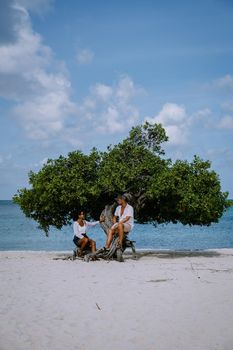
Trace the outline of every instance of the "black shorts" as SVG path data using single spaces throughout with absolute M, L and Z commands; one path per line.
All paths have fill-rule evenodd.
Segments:
M 81 240 L 82 239 L 76 236 L 74 236 L 73 240 L 74 244 L 78 247 L 79 245 L 79 243 Z M 87 238 L 89 237 L 85 234 L 84 233 L 83 237 Z

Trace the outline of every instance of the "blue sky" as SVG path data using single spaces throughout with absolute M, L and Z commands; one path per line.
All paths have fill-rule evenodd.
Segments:
M 166 1 L 138 0 L 113 1 L 47 0 L 0 0 L 0 116 L 1 120 L 0 135 L 0 199 L 10 199 L 18 188 L 27 186 L 27 174 L 29 170 L 38 171 L 46 160 L 76 149 L 88 152 L 94 145 L 103 150 L 109 143 L 116 143 L 126 136 L 131 127 L 147 120 L 163 123 L 170 140 L 165 147 L 168 157 L 192 160 L 193 154 L 199 154 L 202 158 L 211 160 L 213 169 L 219 173 L 223 188 L 233 197 L 232 175 L 233 171 L 233 2 L 229 0 Z

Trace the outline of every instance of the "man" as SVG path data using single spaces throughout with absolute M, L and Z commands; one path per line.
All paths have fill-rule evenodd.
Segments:
M 108 250 L 111 244 L 112 239 L 114 234 L 118 234 L 119 236 L 119 242 L 121 249 L 123 242 L 124 238 L 124 234 L 125 234 L 129 233 L 132 229 L 134 225 L 134 210 L 132 206 L 128 204 L 128 200 L 126 196 L 124 195 L 120 195 L 117 197 L 117 201 L 118 205 L 115 211 L 113 218 L 113 225 L 109 231 L 105 247 L 106 250 Z M 117 221 L 118 218 L 118 223 Z

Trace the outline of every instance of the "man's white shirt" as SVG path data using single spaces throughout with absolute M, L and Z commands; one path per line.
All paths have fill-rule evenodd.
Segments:
M 118 206 L 115 211 L 114 215 L 117 217 L 119 217 L 119 222 L 126 218 L 127 217 L 129 217 L 129 220 L 124 223 L 126 223 L 131 225 L 131 229 L 133 228 L 134 224 L 134 210 L 132 206 L 128 204 L 127 204 L 122 215 L 121 214 L 121 205 Z

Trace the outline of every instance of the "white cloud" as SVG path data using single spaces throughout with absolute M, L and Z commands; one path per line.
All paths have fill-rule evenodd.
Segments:
M 40 167 L 46 164 L 48 160 L 48 157 L 46 157 L 44 158 L 38 162 L 33 164 L 32 166 L 35 167 Z
M 128 101 L 135 96 L 145 91 L 142 88 L 138 87 L 136 87 L 132 79 L 128 76 L 123 76 L 119 81 L 116 87 L 115 91 L 116 97 L 120 100 L 118 101 L 123 101 L 127 102 Z
M 226 103 L 226 101 L 222 103 L 221 106 L 221 107 L 224 111 L 233 112 L 233 102 L 231 101 L 227 101 Z
M 72 111 L 73 105 L 69 100 L 65 91 L 52 91 L 43 96 L 39 96 L 30 101 L 27 101 L 18 105 L 14 110 L 14 114 L 20 118 L 20 121 L 27 133 L 27 136 L 32 139 L 46 139 L 50 137 L 54 136 L 59 133 L 63 129 L 64 125 L 64 120 L 67 115 Z
M 54 60 L 52 50 L 44 44 L 40 35 L 32 30 L 30 19 L 27 9 L 21 5 L 33 7 L 52 2 L 39 0 L 34 2 L 22 1 L 17 1 L 8 10 L 13 12 L 18 19 L 17 24 L 17 36 L 15 41 L 0 45 L 0 96 L 15 101 L 16 105 L 13 109 L 13 113 L 17 118 L 29 137 L 33 139 L 45 140 L 57 134 L 62 130 L 66 118 L 74 112 L 75 106 L 70 97 L 70 82 L 66 75 L 65 69 Z
M 106 85 L 99 83 L 97 84 L 91 88 L 92 94 L 98 98 L 104 101 L 106 101 L 112 96 L 113 92 L 113 90 L 111 86 Z
M 229 129 L 227 130 L 231 129 L 229 130 L 233 129 L 233 117 L 231 116 L 224 116 L 224 118 L 223 116 L 218 124 L 218 128 L 223 129 Z
M 213 82 L 213 86 L 221 89 L 233 89 L 233 76 L 229 74 L 226 75 L 218 79 Z
M 228 147 L 227 144 L 224 148 L 224 145 L 220 145 L 216 148 L 211 148 L 207 150 L 206 155 L 205 155 L 207 159 L 209 159 L 214 163 L 215 167 L 218 166 L 221 171 L 225 168 L 230 176 L 228 177 L 231 177 L 231 175 L 233 168 L 233 156 L 232 147 Z
M 211 115 L 211 110 L 209 108 L 205 108 L 200 110 L 199 110 L 193 114 L 193 116 L 194 118 L 202 120 Z
M 207 108 L 203 108 L 203 109 L 197 111 L 191 114 L 190 117 L 189 122 L 190 120 L 190 125 L 205 128 L 209 129 L 215 127 L 215 123 L 213 115 L 211 109 Z
M 209 108 L 205 108 L 201 109 L 189 114 L 187 112 L 185 106 L 174 103 L 165 103 L 159 113 L 153 117 L 147 117 L 146 120 L 151 123 L 161 123 L 163 127 L 164 127 L 169 138 L 169 144 L 175 145 L 177 146 L 186 144 L 186 145 L 190 144 L 190 138 L 192 131 L 196 128 L 212 128 L 216 125 L 213 120 L 212 112 Z
M 79 114 L 88 119 L 92 120 L 93 125 L 98 132 L 103 133 L 116 133 L 125 131 L 139 121 L 139 111 L 137 107 L 135 107 L 133 99 L 143 92 L 142 88 L 136 86 L 132 79 L 127 76 L 121 76 L 115 84 L 111 85 L 102 84 L 98 83 L 90 89 L 90 95 L 85 98 L 83 103 L 80 107 Z
M 186 110 L 184 106 L 173 103 L 165 103 L 160 112 L 156 116 L 152 117 L 147 117 L 146 120 L 151 123 L 161 123 L 163 127 L 164 127 L 169 138 L 169 143 L 177 145 L 184 144 L 188 141 L 189 129 L 191 122 L 191 118 L 187 115 Z
M 17 0 L 17 3 L 28 10 L 37 14 L 41 15 L 47 12 L 51 9 L 54 2 L 54 0 Z
M 88 64 L 92 62 L 94 58 L 94 52 L 92 50 L 88 49 L 82 49 L 78 50 L 78 51 L 76 56 L 78 64 Z
M 101 131 L 108 131 L 111 133 L 116 133 L 124 131 L 125 127 L 125 123 L 121 122 L 120 119 L 120 115 L 118 110 L 116 106 L 109 106 L 103 114 L 103 117 L 105 121 L 105 124 L 98 127 L 100 128 L 97 128 Z
M 7 164 L 8 165 L 10 160 L 12 159 L 12 154 L 2 155 L 0 153 L 0 165 L 6 164 L 5 165 Z

